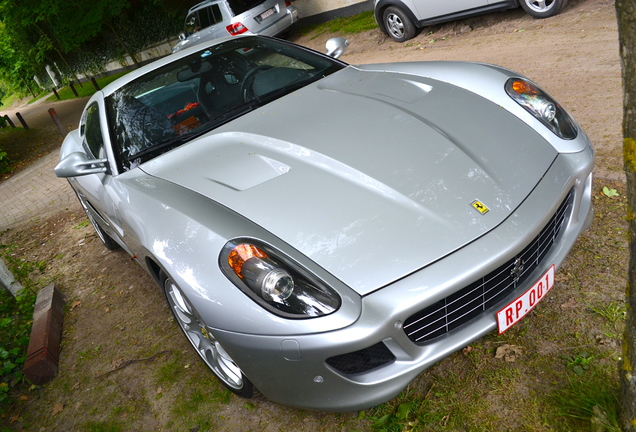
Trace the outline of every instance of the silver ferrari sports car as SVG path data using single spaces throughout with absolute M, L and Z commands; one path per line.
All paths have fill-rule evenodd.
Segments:
M 529 79 L 499 66 L 456 62 L 430 62 L 352 66 L 336 59 L 348 43 L 343 38 L 328 41 L 328 56 L 281 40 L 247 35 L 189 48 L 136 70 L 96 93 L 88 102 L 77 129 L 66 136 L 55 173 L 69 181 L 106 248 L 122 247 L 158 282 L 178 323 L 200 357 L 229 390 L 248 398 L 256 387 L 266 397 L 284 404 L 317 410 L 348 411 L 374 406 L 395 396 L 427 367 L 497 328 L 502 333 L 530 312 L 554 286 L 555 272 L 592 216 L 591 189 L 594 154 L 587 136 L 563 108 Z

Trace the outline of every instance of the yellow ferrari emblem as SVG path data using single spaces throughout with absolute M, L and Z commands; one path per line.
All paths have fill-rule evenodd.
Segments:
M 485 214 L 489 211 L 489 208 L 481 202 L 478 200 L 476 200 L 471 203 L 471 206 L 481 213 L 482 215 Z

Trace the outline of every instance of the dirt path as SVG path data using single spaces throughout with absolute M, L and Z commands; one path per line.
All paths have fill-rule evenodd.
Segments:
M 598 160 L 595 172 L 596 220 L 559 273 L 559 287 L 524 325 L 501 336 L 491 335 L 473 345 L 471 355 L 458 353 L 422 374 L 396 404 L 413 399 L 423 404 L 431 392 L 437 400 L 451 394 L 447 413 L 431 426 L 412 430 L 560 430 L 544 410 L 550 403 L 545 397 L 567 383 L 569 370 L 563 357 L 582 345 L 594 350 L 598 363 L 615 372 L 615 358 L 620 351 L 616 328 L 608 330 L 605 322 L 590 312 L 590 306 L 622 302 L 626 256 L 622 199 L 604 199 L 597 191 L 607 185 L 624 192 L 621 153 L 621 79 L 613 1 L 607 0 L 571 0 L 563 14 L 548 20 L 535 20 L 516 10 L 440 26 L 404 44 L 396 44 L 376 30 L 348 37 L 352 43 L 342 59 L 353 64 L 403 61 L 466 60 L 498 64 L 528 75 L 572 112 L 595 144 Z M 155 283 L 123 252 L 106 252 L 77 206 L 59 209 L 58 213 L 0 233 L 0 244 L 19 244 L 13 254 L 29 261 L 46 261 L 46 270 L 30 275 L 42 286 L 54 280 L 68 300 L 59 377 L 52 382 L 25 395 L 10 427 L 15 430 L 38 431 L 130 430 L 155 431 L 372 431 L 374 422 L 357 413 L 331 414 L 308 412 L 281 406 L 259 397 L 248 402 L 228 394 L 203 366 L 176 326 Z M 523 346 L 524 358 L 511 365 L 494 358 L 494 348 L 505 342 Z M 296 37 L 295 41 L 322 51 L 328 35 Z M 153 357 L 149 361 L 126 362 Z

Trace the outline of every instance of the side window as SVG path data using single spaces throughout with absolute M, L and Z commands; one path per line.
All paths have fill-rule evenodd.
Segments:
M 200 28 L 204 28 L 208 27 L 212 24 L 210 20 L 210 8 L 205 8 L 199 10 L 199 14 Z
M 186 35 L 190 35 L 200 30 L 201 27 L 199 23 L 198 14 L 199 13 L 195 12 L 193 13 L 187 17 L 185 25 Z
M 224 19 L 223 18 L 220 8 L 218 4 L 215 4 L 210 7 L 211 12 L 212 24 L 215 24 L 220 22 Z
M 101 156 L 103 147 L 103 140 L 100 122 L 100 115 L 97 103 L 93 103 L 86 111 L 85 140 L 86 145 L 93 156 L 97 158 Z

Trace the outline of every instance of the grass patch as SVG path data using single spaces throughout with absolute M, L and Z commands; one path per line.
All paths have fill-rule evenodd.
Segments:
M 620 428 L 618 420 L 619 394 L 619 384 L 614 374 L 596 367 L 593 372 L 580 377 L 571 376 L 567 384 L 562 388 L 554 391 L 550 396 L 555 417 L 551 424 L 560 426 L 555 430 L 572 431 L 579 431 L 590 430 L 612 432 L 620 432 Z
M 20 99 L 17 94 L 10 94 L 12 95 L 8 95 L 0 100 L 1 106 L 9 107 L 19 99 Z
M 90 82 L 86 82 L 81 85 L 83 86 L 75 85 L 75 88 L 79 98 L 91 96 L 96 92 L 95 88 Z M 96 79 L 99 87 L 103 89 L 107 85 L 128 73 L 129 72 L 121 72 L 116 74 Z M 68 85 L 57 91 L 61 101 L 62 100 L 74 99 L 76 97 Z M 47 101 L 55 101 L 58 99 L 53 95 L 47 98 Z
M 615 329 L 618 322 L 625 319 L 627 310 L 626 305 L 622 302 L 611 302 L 609 303 L 605 303 L 595 306 L 591 304 L 590 308 L 594 313 L 604 318 L 611 323 L 612 327 Z
M 77 84 L 75 86 L 79 98 L 85 97 L 93 95 L 96 91 L 91 82 L 87 81 L 81 85 Z M 128 71 L 124 71 L 119 73 L 95 79 L 99 87 L 103 89 L 107 85 L 128 73 Z M 69 86 L 66 86 L 57 91 L 57 92 L 60 97 L 59 101 L 77 98 Z M 17 101 L 21 99 L 20 95 L 14 94 L 6 96 L 2 101 L 5 107 L 10 107 Z M 28 101 L 29 105 L 44 97 L 50 93 L 47 91 L 40 94 Z M 53 94 L 46 99 L 46 101 L 58 101 L 57 97 Z
M 183 358 L 180 351 L 174 350 L 170 359 L 163 364 L 159 369 L 156 378 L 158 384 L 165 386 L 170 387 L 181 382 L 185 373 L 184 369 Z
M 39 94 L 34 98 L 27 102 L 29 103 L 26 104 L 31 104 L 41 99 L 49 94 L 49 92 L 47 91 Z
M 103 422 L 88 422 L 83 424 L 81 430 L 87 432 L 122 432 L 124 429 L 122 425 Z
M 300 29 L 300 34 L 307 35 L 315 31 L 314 38 L 326 33 L 355 34 L 360 33 L 377 28 L 377 24 L 375 21 L 373 11 L 368 11 L 354 16 L 348 17 L 337 18 L 331 21 L 306 27 Z
M 429 432 L 453 430 L 488 431 L 497 430 L 496 419 L 488 413 L 489 402 L 477 392 L 466 392 L 458 393 L 455 389 L 480 378 L 472 373 L 463 374 L 460 378 L 457 374 L 444 372 L 434 376 L 426 389 L 422 390 L 413 385 L 392 400 L 370 410 L 366 417 L 371 423 L 372 430 L 380 432 L 395 432 L 412 431 Z
M 209 372 L 209 376 L 205 377 L 197 376 L 193 376 L 186 381 L 189 383 L 178 390 L 182 393 L 177 399 L 178 402 L 173 406 L 173 412 L 178 417 L 184 417 L 193 416 L 200 412 L 206 414 L 215 411 L 214 405 L 221 404 L 228 404 L 232 397 L 232 393 L 227 389 Z

